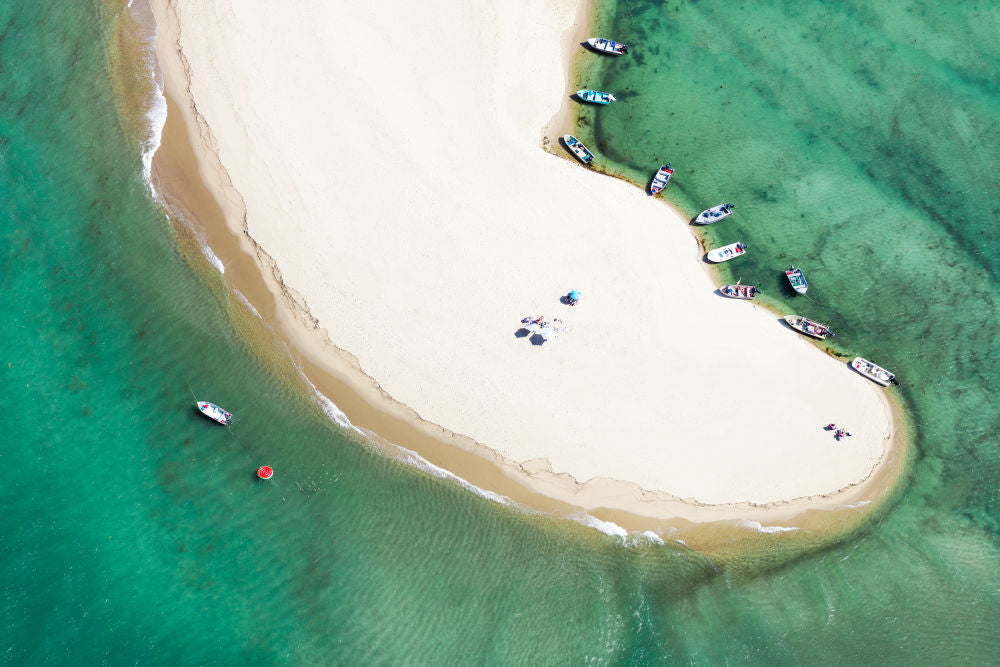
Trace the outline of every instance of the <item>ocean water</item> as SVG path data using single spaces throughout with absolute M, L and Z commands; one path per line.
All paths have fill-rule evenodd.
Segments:
M 5 529 L 0 551 L 2 661 L 9 664 L 368 663 L 661 663 L 990 662 L 998 654 L 998 472 L 991 376 L 997 361 L 990 217 L 981 210 L 996 190 L 987 154 L 997 127 L 989 80 L 997 54 L 978 56 L 961 30 L 986 31 L 993 15 L 913 18 L 902 8 L 877 31 L 872 8 L 842 18 L 842 28 L 895 55 L 913 34 L 928 42 L 906 54 L 935 62 L 911 96 L 894 97 L 907 69 L 856 71 L 862 45 L 844 45 L 851 62 L 826 66 L 831 86 L 879 86 L 865 107 L 798 72 L 790 55 L 761 47 L 741 10 L 694 4 L 600 5 L 606 29 L 638 43 L 662 42 L 658 54 L 639 48 L 600 74 L 623 93 L 611 114 L 644 104 L 648 115 L 594 117 L 589 126 L 611 168 L 638 178 L 663 156 L 678 167 L 670 195 L 693 212 L 705 198 L 736 201 L 738 213 L 718 234 L 738 233 L 753 249 L 739 270 L 783 300 L 776 272 L 790 257 L 809 271 L 811 314 L 842 330 L 840 347 L 868 355 L 900 373 L 908 417 L 917 425 L 912 470 L 898 499 L 872 523 L 837 541 L 751 532 L 724 555 L 702 555 L 676 543 L 622 538 L 491 502 L 454 483 L 381 456 L 329 419 L 291 363 L 268 353 L 268 333 L 181 228 L 169 225 L 143 178 L 143 137 L 124 102 L 143 87 L 123 84 L 115 25 L 125 3 L 41 1 L 0 5 L 0 225 L 3 355 L 0 361 L 0 431 Z M 772 40 L 822 62 L 830 48 L 808 49 L 803 32 L 820 40 L 837 17 L 810 17 L 797 5 L 754 8 Z M 194 397 L 216 401 L 238 416 L 230 429 L 215 426 L 194 411 Z M 724 76 L 743 98 L 704 105 L 697 85 Z M 799 82 L 813 120 L 782 110 L 790 82 Z M 277 471 L 267 484 L 253 477 L 262 463 Z M 747 86 L 754 72 L 770 71 L 769 85 Z M 722 31 L 730 39 L 706 50 L 705 39 Z M 909 32 L 887 32 L 906 18 Z M 760 139 L 735 148 L 741 135 Z

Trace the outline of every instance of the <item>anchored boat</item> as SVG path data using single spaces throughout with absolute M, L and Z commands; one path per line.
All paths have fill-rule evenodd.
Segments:
M 800 294 L 804 294 L 807 292 L 808 286 L 807 282 L 801 269 L 797 268 L 793 265 L 789 269 L 784 272 L 790 284 L 794 291 Z
M 695 219 L 695 224 L 703 225 L 715 223 L 728 217 L 733 213 L 734 204 L 725 203 L 702 211 Z
M 883 386 L 887 386 L 895 380 L 895 375 L 883 368 L 861 357 L 855 357 L 851 364 L 852 368 L 862 375 Z
M 804 317 L 796 316 L 785 316 L 784 319 L 792 328 L 806 335 L 819 339 L 824 339 L 829 335 L 835 335 L 827 326 Z
M 754 299 L 760 290 L 756 286 L 750 285 L 742 285 L 739 280 L 736 284 L 726 285 L 720 288 L 720 293 L 728 297 L 736 299 L 750 300 Z
M 200 412 L 217 423 L 227 426 L 232 422 L 232 414 L 226 411 L 220 407 L 212 403 L 203 401 L 198 401 L 196 405 Z
M 587 165 L 590 165 L 594 159 L 594 155 L 588 150 L 584 144 L 571 135 L 564 135 L 563 139 L 568 149 L 582 162 Z
M 707 254 L 707 259 L 712 262 L 717 263 L 727 261 L 745 254 L 748 247 L 740 242 L 736 242 L 722 247 L 711 250 Z
M 627 45 L 603 38 L 590 38 L 586 41 L 592 48 L 598 51 L 612 55 L 622 55 L 627 53 L 628 49 Z
M 575 95 L 583 101 L 604 105 L 608 105 L 610 102 L 617 101 L 613 94 L 589 89 L 580 89 Z
M 660 193 L 665 187 L 672 176 L 674 170 L 671 167 L 669 163 L 665 164 L 667 165 L 661 166 L 653 178 L 650 187 L 650 192 L 654 195 Z

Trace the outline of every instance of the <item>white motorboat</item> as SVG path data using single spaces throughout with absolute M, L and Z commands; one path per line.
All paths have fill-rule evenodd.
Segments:
M 747 250 L 747 245 L 737 242 L 712 250 L 707 253 L 707 259 L 714 263 L 718 263 L 727 261 L 743 255 Z
M 196 405 L 200 412 L 217 423 L 228 426 L 232 420 L 232 414 L 226 411 L 220 407 L 212 403 L 203 401 L 197 401 Z
M 592 48 L 598 51 L 612 55 L 622 55 L 627 53 L 628 49 L 627 45 L 603 38 L 590 38 L 586 41 Z
M 862 375 L 883 386 L 887 386 L 895 381 L 895 375 L 883 368 L 861 357 L 856 357 L 851 363 L 852 368 Z
M 695 218 L 694 223 L 701 225 L 711 224 L 722 220 L 730 216 L 733 212 L 734 205 L 729 203 L 725 203 L 714 207 L 704 210 Z

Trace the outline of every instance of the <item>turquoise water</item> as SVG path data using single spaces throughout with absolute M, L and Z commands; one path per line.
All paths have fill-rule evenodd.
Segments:
M 996 53 L 963 65 L 961 30 L 987 30 L 990 17 L 936 16 L 905 34 L 926 34 L 936 62 L 912 100 L 892 86 L 908 71 L 872 67 L 860 85 L 881 86 L 867 107 L 800 76 L 813 120 L 782 110 L 797 70 L 790 55 L 756 47 L 749 17 L 727 9 L 725 29 L 733 46 L 702 47 L 720 19 L 709 5 L 628 5 L 607 29 L 642 44 L 665 34 L 659 52 L 608 63 L 607 81 L 634 89 L 611 114 L 641 103 L 663 115 L 600 116 L 597 145 L 620 147 L 618 169 L 644 173 L 662 155 L 678 168 L 670 194 L 693 213 L 706 198 L 736 201 L 738 214 L 717 231 L 724 241 L 737 231 L 753 250 L 738 270 L 782 299 L 777 271 L 790 256 L 810 273 L 810 314 L 842 328 L 842 347 L 866 354 L 899 372 L 910 417 L 918 426 L 912 475 L 895 507 L 847 539 L 833 544 L 769 535 L 745 556 L 707 557 L 675 545 L 627 547 L 601 533 L 492 504 L 456 486 L 376 455 L 330 423 L 289 368 L 256 359 L 259 344 L 243 337 L 245 314 L 217 275 L 189 257 L 142 182 L 140 151 L 118 120 L 106 53 L 109 16 L 94 2 L 0 5 L 0 242 L 4 356 L 0 361 L 0 433 L 6 530 L 0 545 L 2 660 L 11 664 L 177 663 L 657 663 L 989 662 L 998 652 L 998 468 L 991 378 L 996 365 L 995 259 L 985 253 L 995 235 L 980 202 L 996 195 L 987 156 L 997 126 L 986 74 L 995 70 Z M 807 24 L 830 26 L 837 17 L 794 16 L 777 6 L 759 20 L 773 41 L 793 42 Z M 700 106 L 697 84 L 728 74 L 740 100 Z M 194 393 L 237 413 L 233 428 L 218 428 L 193 411 Z M 858 67 L 851 62 L 828 66 L 829 86 L 847 86 Z M 621 132 L 658 137 L 654 156 Z M 264 462 L 276 468 L 275 480 L 260 484 L 253 471 Z M 735 85 L 771 69 L 769 86 Z M 868 27 L 845 16 L 841 33 Z M 822 61 L 830 47 L 799 50 Z M 910 151 L 908 165 L 886 158 Z M 844 57 L 863 60 L 856 43 Z M 814 121 L 839 127 L 835 137 Z

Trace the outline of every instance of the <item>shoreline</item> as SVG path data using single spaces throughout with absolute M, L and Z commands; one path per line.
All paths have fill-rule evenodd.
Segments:
M 433 465 L 443 468 L 474 485 L 505 496 L 520 505 L 565 517 L 581 510 L 636 531 L 663 526 L 663 522 L 762 521 L 786 520 L 819 509 L 828 511 L 861 501 L 877 500 L 891 491 L 892 484 L 881 472 L 898 473 L 906 456 L 894 456 L 901 448 L 892 446 L 899 436 L 884 444 L 881 455 L 863 479 L 829 493 L 763 503 L 702 503 L 681 499 L 664 492 L 643 490 L 638 484 L 594 477 L 582 484 L 567 473 L 551 473 L 541 462 L 515 462 L 488 447 L 423 419 L 416 411 L 395 400 L 363 370 L 356 357 L 333 345 L 303 298 L 286 285 L 277 264 L 248 233 L 245 206 L 213 148 L 216 140 L 191 98 L 188 69 L 180 52 L 173 55 L 178 61 L 170 64 L 171 46 L 177 42 L 167 21 L 159 21 L 157 48 L 169 110 L 162 144 L 153 161 L 157 187 L 168 204 L 205 233 L 206 241 L 225 266 L 225 281 L 239 290 L 299 358 L 303 374 L 350 418 L 351 422 L 381 440 L 407 446 Z M 589 27 L 578 17 L 562 47 L 565 55 L 572 54 L 577 37 Z M 539 133 L 542 137 L 564 119 L 570 107 L 564 95 L 563 106 Z M 897 415 L 889 422 L 892 434 L 901 426 Z M 568 78 L 573 76 L 569 60 L 562 63 Z M 190 143 L 187 155 L 179 144 L 186 138 Z M 883 394 L 881 399 L 897 410 L 891 399 Z M 208 182 L 196 183 L 195 172 Z M 165 5 L 157 1 L 161 16 Z

